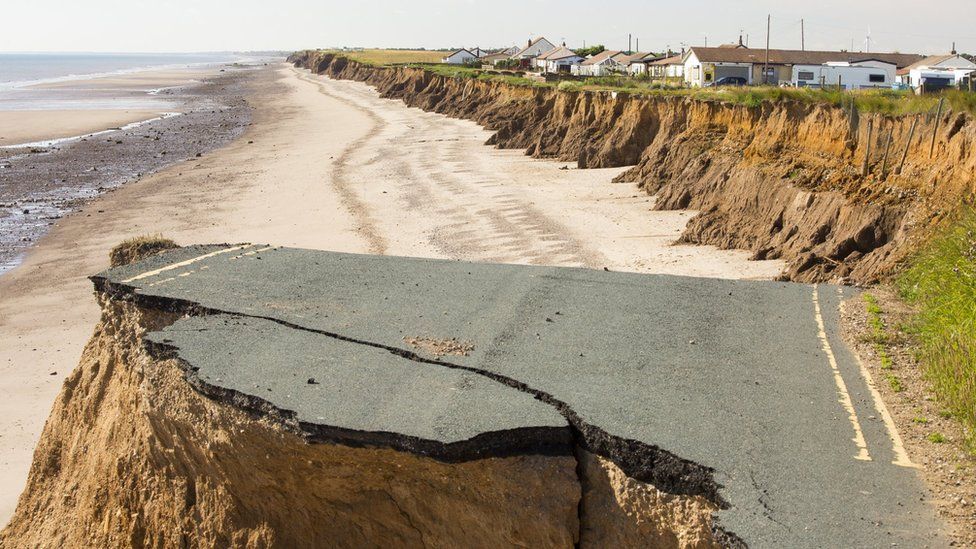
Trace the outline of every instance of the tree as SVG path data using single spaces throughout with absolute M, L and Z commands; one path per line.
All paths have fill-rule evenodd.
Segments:
M 586 57 L 597 54 L 602 52 L 606 49 L 603 44 L 574 50 L 574 53 L 582 57 Z

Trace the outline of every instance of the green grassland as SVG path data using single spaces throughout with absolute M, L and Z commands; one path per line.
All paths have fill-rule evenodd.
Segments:
M 966 208 L 959 213 L 958 218 L 921 250 L 898 281 L 902 298 L 914 305 L 918 310 L 912 329 L 919 341 L 919 358 L 940 401 L 965 427 L 970 450 L 976 453 L 976 211 Z
M 335 53 L 364 64 L 380 66 L 385 65 L 407 64 L 412 63 L 440 63 L 442 59 L 451 52 L 439 50 L 379 49 L 365 49 L 361 50 L 332 50 L 331 53 Z

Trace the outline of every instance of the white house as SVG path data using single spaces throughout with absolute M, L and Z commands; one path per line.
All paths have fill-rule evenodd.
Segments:
M 573 51 L 563 46 L 545 53 L 535 59 L 536 67 L 547 73 L 570 73 L 573 66 L 577 66 L 585 59 Z
M 930 56 L 899 70 L 897 76 L 900 83 L 920 93 L 926 91 L 958 86 L 971 72 L 976 71 L 976 64 L 952 51 L 952 54 Z
M 442 59 L 442 63 L 451 64 L 464 64 L 478 59 L 478 56 L 466 49 L 461 49 L 453 52 Z
M 686 51 L 683 58 L 685 83 L 692 86 L 705 86 L 725 77 L 744 77 L 748 83 L 764 83 L 772 85 L 792 81 L 794 65 L 811 65 L 818 66 L 831 63 L 841 63 L 856 64 L 872 61 L 879 61 L 894 65 L 899 70 L 924 58 L 920 55 L 895 53 L 873 53 L 796 50 L 752 49 L 744 47 L 712 48 L 694 46 Z M 893 81 L 888 80 L 889 87 Z
M 661 59 L 661 57 L 652 53 L 637 53 L 632 56 L 627 70 L 633 75 L 639 75 L 648 74 L 648 67 L 649 63 Z
M 647 72 L 652 79 L 667 79 L 672 80 L 683 79 L 684 75 L 684 65 L 682 55 L 678 54 L 647 61 L 645 64 Z
M 857 62 L 830 62 L 818 65 L 797 64 L 792 66 L 791 84 L 795 86 L 815 88 L 839 86 L 844 89 L 890 88 L 895 79 L 897 69 L 894 64 L 876 60 L 864 60 Z
M 573 67 L 573 73 L 582 76 L 601 76 L 618 73 L 625 73 L 628 67 L 621 62 L 627 55 L 619 51 L 606 50 L 590 57 L 581 62 L 578 66 Z
M 543 37 L 540 37 L 533 40 L 529 40 L 527 46 L 513 55 L 512 58 L 520 61 L 525 68 L 532 67 L 534 59 L 545 53 L 556 49 L 556 46 Z

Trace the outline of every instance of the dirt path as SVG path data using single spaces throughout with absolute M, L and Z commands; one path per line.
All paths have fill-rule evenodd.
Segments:
M 748 253 L 671 245 L 692 213 L 649 211 L 654 203 L 631 185 L 609 183 L 618 170 L 575 170 L 558 163 L 529 159 L 517 151 L 499 151 L 482 145 L 490 134 L 474 124 L 407 108 L 400 102 L 380 99 L 364 84 L 328 81 L 288 68 L 264 71 L 255 80 L 253 124 L 239 141 L 199 159 L 177 165 L 102 196 L 81 211 L 60 220 L 18 268 L 0 277 L 0 522 L 5 524 L 23 487 L 36 440 L 65 376 L 74 368 L 99 314 L 87 276 L 106 268 L 108 249 L 126 237 L 160 232 L 182 243 L 223 242 L 266 242 L 304 248 L 534 264 L 577 265 L 618 270 L 745 278 L 769 278 L 782 268 L 778 262 L 747 262 Z

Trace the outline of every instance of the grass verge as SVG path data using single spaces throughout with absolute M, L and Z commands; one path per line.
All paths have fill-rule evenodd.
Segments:
M 864 293 L 863 298 L 866 304 L 866 308 L 868 315 L 868 320 L 871 330 L 871 340 L 873 344 L 886 380 L 891 388 L 895 392 L 900 392 L 904 391 L 904 387 L 900 379 L 891 371 L 893 368 L 893 360 L 887 351 L 886 343 L 888 342 L 888 337 L 882 317 L 882 310 L 876 299 L 872 294 Z
M 913 261 L 911 265 L 897 281 L 901 297 L 918 309 L 911 328 L 920 343 L 919 358 L 938 398 L 951 414 L 963 423 L 970 452 L 976 453 L 976 211 L 967 207 L 945 232 L 931 241 Z

